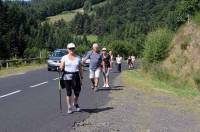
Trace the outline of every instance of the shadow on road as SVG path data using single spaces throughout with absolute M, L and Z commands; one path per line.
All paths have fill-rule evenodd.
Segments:
M 111 86 L 111 88 L 101 88 L 97 90 L 100 91 L 114 91 L 123 90 L 123 88 L 121 88 L 126 86 Z
M 124 89 L 116 88 L 104 88 L 102 89 L 98 89 L 98 92 L 103 91 L 119 91 Z
M 97 113 L 109 110 L 113 109 L 113 107 L 104 107 L 106 108 L 102 108 L 88 109 L 82 109 L 83 112 L 92 113 Z

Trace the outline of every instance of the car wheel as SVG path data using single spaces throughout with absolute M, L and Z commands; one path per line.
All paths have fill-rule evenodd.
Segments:
M 48 68 L 48 71 L 51 71 L 51 68 Z

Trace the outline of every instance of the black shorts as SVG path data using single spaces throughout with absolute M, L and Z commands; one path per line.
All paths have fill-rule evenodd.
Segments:
M 74 80 L 65 80 L 64 82 L 67 94 L 67 96 L 72 96 L 72 89 L 73 91 L 75 96 L 78 97 L 80 93 L 81 90 L 80 77 L 76 77 L 76 79 Z

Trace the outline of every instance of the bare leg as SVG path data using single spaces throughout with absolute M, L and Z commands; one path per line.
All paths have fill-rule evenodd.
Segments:
M 103 74 L 103 78 L 104 86 L 107 84 L 106 81 L 106 76 L 104 72 Z
M 95 81 L 94 78 L 91 78 L 92 87 L 93 89 L 95 85 Z
M 95 87 L 98 87 L 99 82 L 99 78 L 95 78 Z
M 72 107 L 72 97 L 70 96 L 66 96 L 66 101 L 69 109 L 70 108 Z
M 106 85 L 109 85 L 109 77 L 106 77 Z

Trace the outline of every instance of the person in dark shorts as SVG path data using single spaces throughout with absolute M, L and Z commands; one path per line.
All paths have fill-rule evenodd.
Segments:
M 109 84 L 109 76 L 111 68 L 111 64 L 110 61 L 111 63 L 111 58 L 109 54 L 106 52 L 106 48 L 103 48 L 102 51 L 102 61 L 103 59 L 102 64 L 103 78 L 104 83 L 103 87 L 109 88 L 110 87 Z
M 131 56 L 129 56 L 127 61 L 128 65 L 128 69 L 131 69 L 132 65 L 132 60 Z
M 70 42 L 67 46 L 67 48 L 68 54 L 62 57 L 60 67 L 61 70 L 64 71 L 63 76 L 65 86 L 67 94 L 66 99 L 68 107 L 68 112 L 70 115 L 73 111 L 72 110 L 72 105 L 74 105 L 76 109 L 76 111 L 80 111 L 81 110 L 78 104 L 78 100 L 80 92 L 81 92 L 81 88 L 83 76 L 83 72 L 82 68 L 81 61 L 80 57 L 75 54 L 75 44 L 71 43 Z M 72 96 L 72 90 L 74 93 L 74 99 Z
M 122 60 L 123 58 L 118 54 L 117 58 L 116 56 L 116 60 L 117 68 L 118 72 L 121 72 L 121 68 Z

